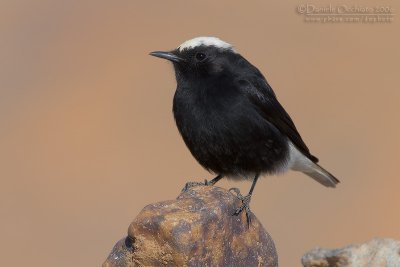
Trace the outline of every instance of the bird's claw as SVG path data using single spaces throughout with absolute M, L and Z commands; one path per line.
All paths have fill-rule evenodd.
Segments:
M 187 182 L 183 188 L 181 192 L 186 192 L 191 188 L 197 186 L 205 186 L 212 185 L 209 181 L 208 182 L 206 178 L 204 181 L 205 182 Z
M 244 197 L 242 195 L 239 189 L 237 188 L 230 188 L 229 191 L 230 192 L 232 193 L 232 190 L 236 195 L 236 196 L 238 199 L 243 200 Z
M 231 192 L 233 191 L 236 195 L 237 198 L 242 201 L 242 205 L 238 208 L 235 211 L 232 215 L 237 216 L 243 211 L 245 211 L 246 215 L 246 219 L 248 227 L 250 226 L 251 222 L 251 212 L 249 204 L 250 204 L 251 196 L 250 194 L 245 196 L 243 196 L 238 188 L 232 188 L 228 190 Z

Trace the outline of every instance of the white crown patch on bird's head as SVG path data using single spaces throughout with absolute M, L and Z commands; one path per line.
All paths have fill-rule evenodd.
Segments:
M 204 45 L 205 46 L 213 46 L 218 48 L 230 50 L 234 52 L 233 46 L 230 44 L 223 41 L 218 38 L 214 37 L 197 37 L 186 41 L 180 45 L 176 48 L 180 51 L 187 49 L 193 48 Z

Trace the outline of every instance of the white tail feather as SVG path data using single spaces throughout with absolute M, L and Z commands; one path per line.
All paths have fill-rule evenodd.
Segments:
M 302 172 L 315 180 L 325 186 L 330 187 L 334 187 L 340 182 L 335 177 L 323 168 L 316 163 L 312 161 L 304 155 L 289 141 L 290 153 L 290 159 L 288 164 L 290 169 Z

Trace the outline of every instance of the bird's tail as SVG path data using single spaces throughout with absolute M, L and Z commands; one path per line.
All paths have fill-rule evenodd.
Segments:
M 330 187 L 335 187 L 340 181 L 336 178 L 333 175 L 316 163 L 316 161 L 313 161 L 302 153 L 290 142 L 289 144 L 290 150 L 290 155 L 289 168 L 293 170 L 302 172 L 315 180 L 325 186 Z
M 340 181 L 330 173 L 326 170 L 316 163 L 314 163 L 307 166 L 310 167 L 305 170 L 302 170 L 302 172 L 315 180 L 325 186 L 330 187 L 336 187 L 336 186 Z

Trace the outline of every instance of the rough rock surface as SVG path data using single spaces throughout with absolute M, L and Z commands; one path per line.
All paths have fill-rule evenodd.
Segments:
M 386 239 L 376 238 L 366 243 L 358 245 L 352 245 L 339 249 L 327 249 L 317 248 L 305 254 L 302 258 L 303 267 L 400 267 L 400 242 L 392 239 Z
M 215 186 L 198 186 L 190 189 L 186 192 L 180 194 L 176 200 L 164 201 L 146 206 L 134 220 L 131 224 L 128 231 L 128 237 L 124 238 L 117 242 L 104 264 L 103 267 L 152 266 L 264 266 L 273 267 L 278 266 L 277 253 L 272 239 L 255 216 L 251 214 L 251 225 L 247 227 L 246 216 L 244 212 L 238 216 L 232 216 L 235 210 L 242 203 L 233 194 L 226 190 Z

